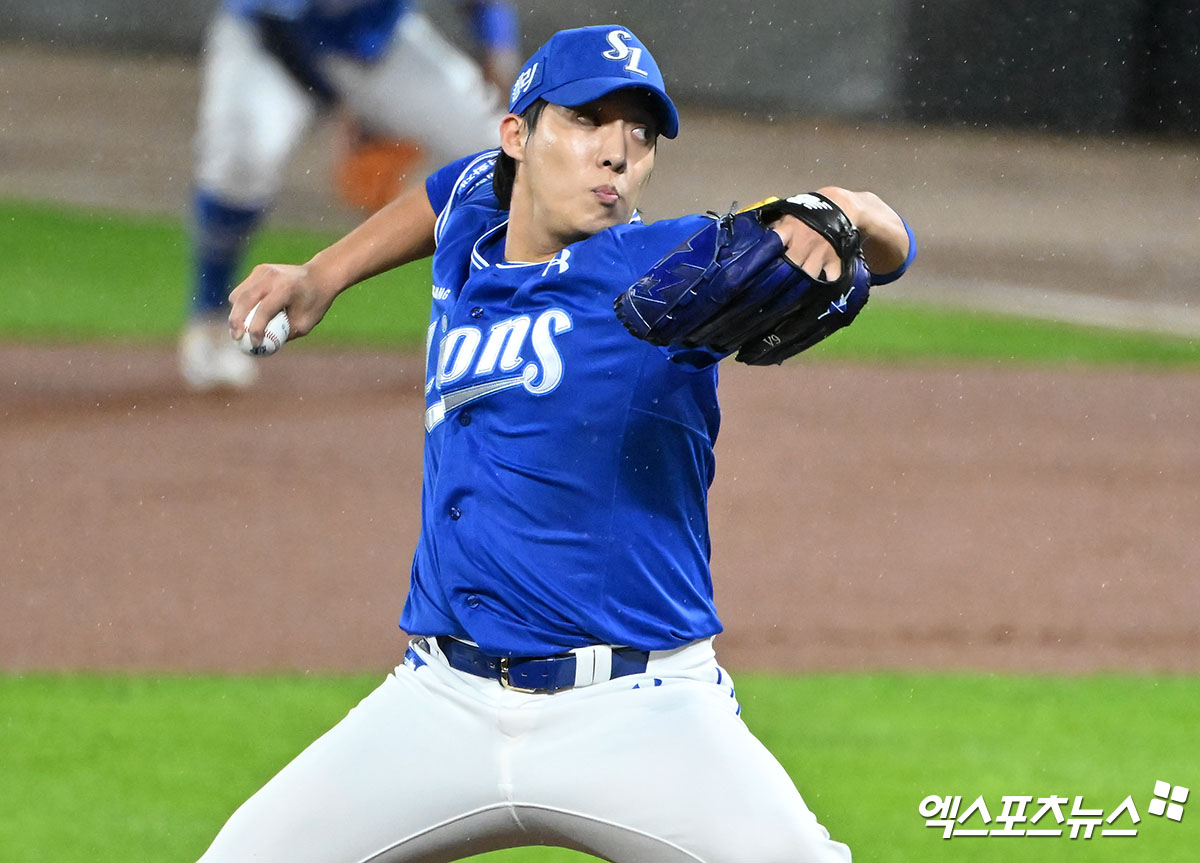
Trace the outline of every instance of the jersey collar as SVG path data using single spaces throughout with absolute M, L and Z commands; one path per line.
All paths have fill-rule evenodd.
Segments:
M 509 262 L 503 260 L 503 243 L 496 242 L 505 234 L 508 223 L 507 219 L 485 232 L 477 239 L 472 248 L 470 259 L 471 270 L 481 270 L 493 266 L 499 269 L 506 269 L 533 266 L 544 266 L 544 262 Z M 497 259 L 494 263 L 488 259 L 488 254 L 494 255 Z
M 472 270 L 482 270 L 492 266 L 498 269 L 507 269 L 536 266 L 544 266 L 558 259 L 558 254 L 550 262 L 511 262 L 503 260 L 503 244 L 497 242 L 506 232 L 509 219 L 505 220 L 486 231 L 476 240 L 472 248 L 470 258 L 470 266 Z M 630 219 L 629 224 L 643 224 L 640 212 L 635 210 Z M 495 262 L 488 260 L 488 253 L 499 258 Z

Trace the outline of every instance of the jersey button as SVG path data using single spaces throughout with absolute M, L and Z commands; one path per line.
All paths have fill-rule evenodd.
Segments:
M 471 595 L 467 596 L 466 603 L 470 608 L 474 609 L 479 607 L 481 603 L 481 599 L 476 595 Z
M 458 419 L 460 426 L 467 426 L 471 424 L 472 418 L 469 412 L 461 412 Z
M 462 513 L 460 509 L 455 506 L 451 506 L 448 511 L 449 517 L 453 520 L 457 520 L 461 517 Z
M 471 317 L 477 319 L 482 317 L 484 312 L 483 307 L 475 307 L 471 309 L 470 314 Z

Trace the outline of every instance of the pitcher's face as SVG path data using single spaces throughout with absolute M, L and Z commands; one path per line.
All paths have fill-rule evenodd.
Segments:
M 507 140 L 505 149 L 518 164 L 513 199 L 527 203 L 531 219 L 542 231 L 560 240 L 564 246 L 590 236 L 613 225 L 628 223 L 637 207 L 654 166 L 657 133 L 654 115 L 637 91 L 621 90 L 576 108 L 547 104 L 532 134 L 515 136 L 518 152 L 510 152 Z

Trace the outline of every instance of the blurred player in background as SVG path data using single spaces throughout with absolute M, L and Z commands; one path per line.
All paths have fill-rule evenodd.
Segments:
M 257 375 L 254 363 L 229 337 L 227 301 L 249 240 L 278 193 L 289 157 L 319 115 L 337 111 L 342 125 L 339 189 L 344 199 L 367 210 L 377 209 L 399 190 L 405 161 L 418 162 L 417 141 L 441 161 L 497 145 L 502 103 L 519 63 L 517 16 L 510 2 L 471 0 L 459 3 L 479 49 L 475 60 L 455 48 L 409 0 L 224 0 L 206 35 L 203 78 L 195 146 L 190 315 L 180 341 L 180 368 L 185 381 L 196 390 L 250 386 Z M 364 192 L 363 181 L 374 180 L 374 187 Z

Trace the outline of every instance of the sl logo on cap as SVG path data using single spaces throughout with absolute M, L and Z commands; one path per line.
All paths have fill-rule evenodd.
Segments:
M 613 30 L 608 33 L 607 42 L 612 46 L 610 50 L 603 52 L 602 56 L 610 60 L 619 61 L 630 58 L 628 63 L 624 66 L 625 70 L 647 77 L 649 73 L 638 66 L 643 49 L 636 46 L 631 46 L 626 42 L 635 38 L 632 34 L 624 30 Z

